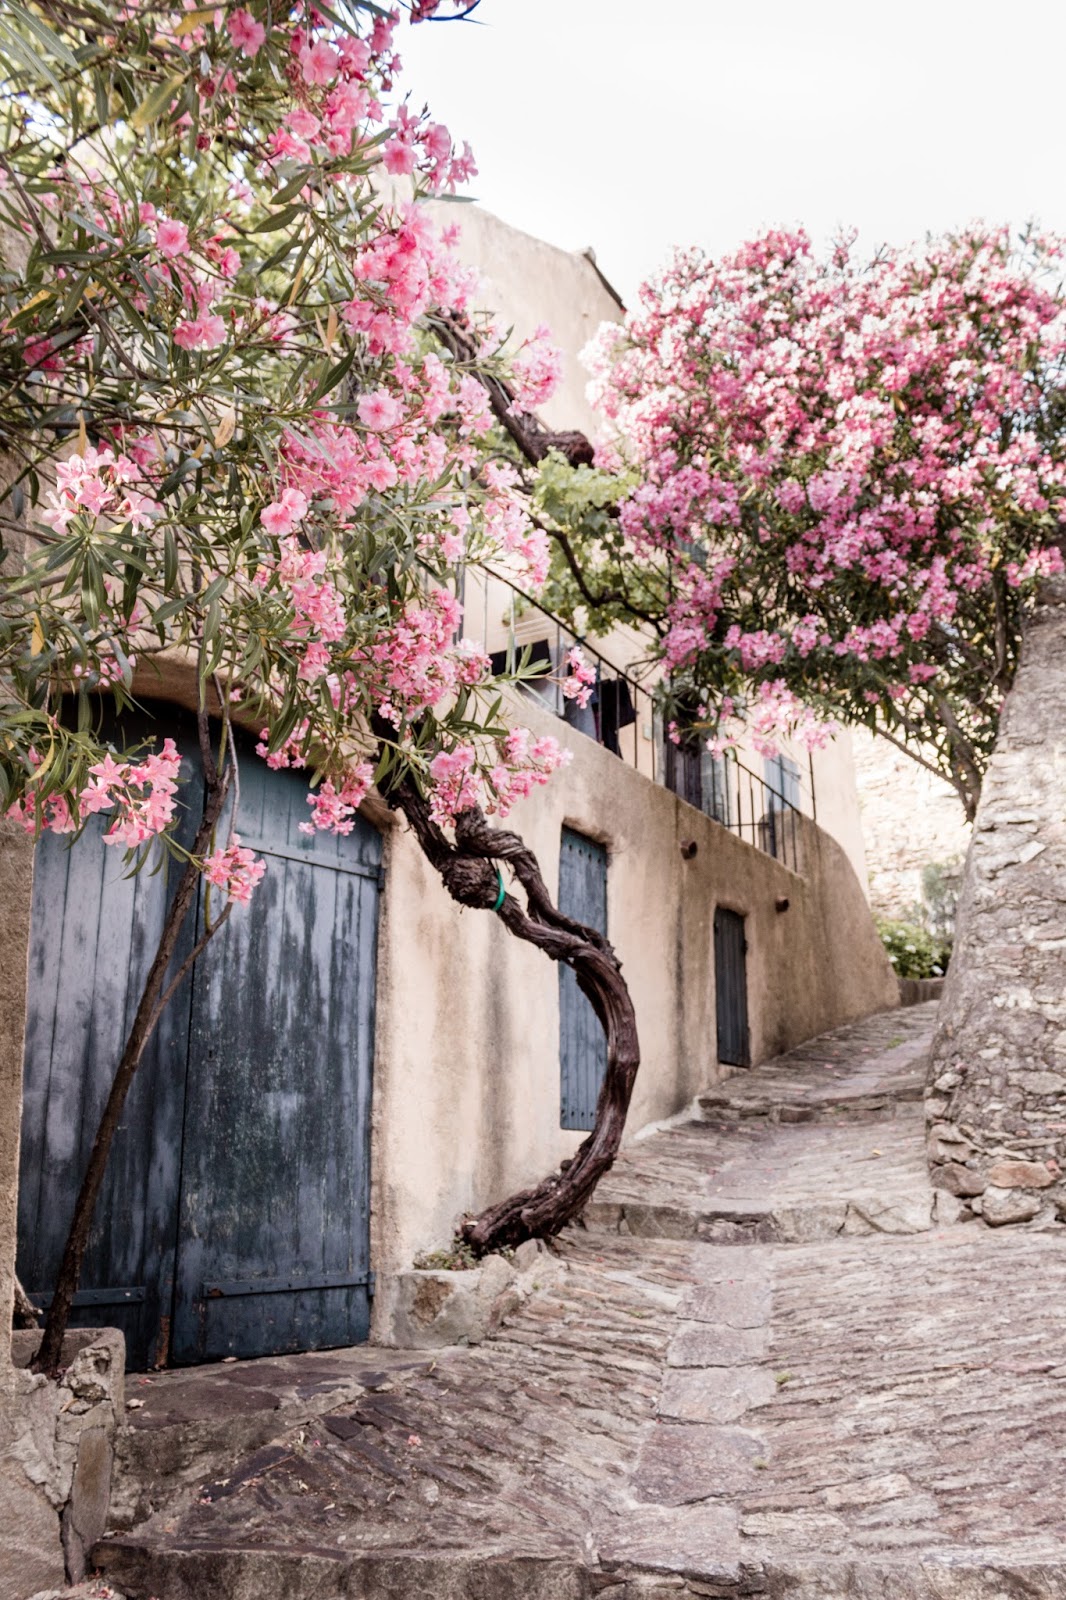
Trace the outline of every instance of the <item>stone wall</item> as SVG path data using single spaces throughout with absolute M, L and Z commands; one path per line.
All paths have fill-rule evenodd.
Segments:
M 986 777 L 967 862 L 957 922 L 955 954 L 948 974 L 933 1051 L 927 1105 L 933 1181 L 991 1224 L 1031 1222 L 1038 1226 L 1066 1219 L 1066 915 L 1066 578 L 1045 585 L 1025 635 L 1020 669 L 1005 706 L 998 743 Z
M 67 1581 L 78 1582 L 86 1575 L 86 1554 L 106 1531 L 116 1436 L 124 1418 L 124 1343 L 116 1330 L 80 1330 L 67 1336 L 62 1353 L 64 1370 L 58 1382 L 26 1370 L 41 1335 L 36 1330 L 15 1333 L 14 1362 L 0 1397 L 0 1595 L 5 1600 L 20 1600 Z

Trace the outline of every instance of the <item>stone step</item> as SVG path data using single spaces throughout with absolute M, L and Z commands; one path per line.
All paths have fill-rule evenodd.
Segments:
M 395 1375 L 425 1370 L 429 1362 L 424 1352 L 361 1347 L 171 1369 L 147 1375 L 128 1374 L 126 1382 L 128 1399 L 127 1426 L 118 1440 L 110 1512 L 111 1528 L 126 1528 L 145 1521 L 160 1508 L 178 1501 L 194 1486 L 230 1470 L 229 1463 L 243 1456 L 246 1461 L 287 1429 L 309 1424 L 322 1415 L 392 1382 Z
M 778 1124 L 794 1124 L 812 1122 L 872 1122 L 894 1118 L 901 1107 L 922 1101 L 923 1089 L 921 1077 L 916 1074 L 895 1084 L 883 1085 L 873 1089 L 850 1085 L 818 1094 L 800 1095 L 790 1088 L 772 1097 L 763 1092 L 745 1093 L 743 1086 L 730 1079 L 728 1084 L 699 1096 L 698 1104 L 707 1121 L 717 1122 L 759 1119 Z
M 592 1201 L 582 1216 L 587 1227 L 635 1237 L 695 1240 L 718 1245 L 795 1244 L 872 1234 L 911 1235 L 957 1221 L 959 1202 L 926 1186 L 909 1196 L 887 1198 L 875 1192 L 786 1203 L 769 1201 L 763 1206 L 741 1201 L 699 1206 L 643 1201 Z
M 626 1147 L 584 1211 L 585 1225 L 640 1237 L 698 1240 L 719 1244 L 793 1244 L 864 1234 L 912 1234 L 958 1220 L 959 1202 L 931 1188 L 925 1164 L 922 1107 L 905 1102 L 891 1119 L 869 1122 L 851 1118 L 785 1122 L 767 1117 L 694 1121 L 662 1129 Z
M 260 1546 L 256 1549 L 235 1547 L 156 1545 L 136 1537 L 113 1539 L 97 1547 L 94 1555 L 107 1581 L 135 1600 L 269 1600 L 325 1600 L 343 1596 L 369 1600 L 465 1600 L 466 1596 L 493 1600 L 588 1600 L 588 1572 L 583 1559 L 448 1550 L 436 1555 L 417 1549 L 350 1554 L 315 1544 L 311 1529 L 304 1548 Z
M 1037 1551 L 949 1546 L 891 1557 L 857 1554 L 843 1560 L 815 1552 L 792 1559 L 759 1558 L 757 1538 L 744 1537 L 748 1527 L 791 1520 L 768 1513 L 742 1520 L 738 1535 L 725 1503 L 708 1501 L 696 1506 L 663 1509 L 632 1561 L 615 1561 L 609 1548 L 598 1562 L 574 1553 L 563 1556 L 486 1552 L 406 1550 L 348 1556 L 309 1545 L 304 1549 L 269 1548 L 152 1547 L 134 1540 L 113 1540 L 97 1549 L 106 1582 L 121 1585 L 132 1600 L 322 1600 L 328 1596 L 356 1596 L 363 1600 L 563 1600 L 666 1600 L 746 1600 L 787 1594 L 789 1600 L 1023 1600 L 1061 1600 L 1066 1591 L 1066 1558 L 1055 1547 Z

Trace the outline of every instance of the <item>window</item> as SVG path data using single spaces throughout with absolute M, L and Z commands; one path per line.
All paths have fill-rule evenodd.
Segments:
M 773 797 L 768 799 L 768 805 L 780 810 L 782 801 L 798 809 L 800 808 L 800 769 L 798 763 L 787 756 L 780 754 L 774 757 L 767 757 L 764 761 L 764 780 L 773 793 Z

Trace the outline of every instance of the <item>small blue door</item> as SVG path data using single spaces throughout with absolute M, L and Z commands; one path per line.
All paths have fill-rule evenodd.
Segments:
M 719 1062 L 740 1066 L 750 1066 L 750 1053 L 747 997 L 745 920 L 742 914 L 719 906 L 714 912 L 714 949 L 717 1019 L 717 1054 Z
M 589 1000 L 581 991 L 572 968 L 559 963 L 560 1005 L 561 1128 L 585 1130 L 593 1128 L 597 1101 L 606 1070 L 607 1051 L 605 1034 Z M 607 934 L 607 852 L 603 846 L 577 832 L 566 828 L 562 829 L 558 907 L 562 913 Z
M 267 872 L 247 907 L 237 907 L 169 1005 L 134 1081 L 108 1167 L 76 1303 L 76 1322 L 122 1326 L 133 1368 L 358 1343 L 367 1336 L 369 1321 L 369 1144 L 380 835 L 360 818 L 349 838 L 302 835 L 308 786 L 298 773 L 270 771 L 241 735 L 241 841 L 266 857 Z M 46 834 L 36 854 L 21 1164 L 19 1272 L 28 1291 L 48 1300 L 88 1151 L 176 878 L 175 868 L 126 878 L 120 853 L 102 843 L 107 817 L 94 819 L 74 848 Z M 203 786 L 193 722 L 166 707 L 153 722 L 122 724 L 128 740 L 174 735 L 183 754 L 184 843 L 191 843 Z M 189 950 L 198 928 L 190 915 L 182 943 Z

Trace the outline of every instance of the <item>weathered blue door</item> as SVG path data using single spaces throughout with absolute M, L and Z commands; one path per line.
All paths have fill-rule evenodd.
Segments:
M 27 1291 L 45 1303 L 55 1280 L 75 1200 L 99 1119 L 158 939 L 178 871 L 172 859 L 158 872 L 127 878 L 121 850 L 102 844 L 109 818 L 94 816 L 74 849 L 55 835 L 43 835 L 35 854 L 20 1159 L 18 1273 Z M 105 1175 L 72 1319 L 77 1325 L 117 1325 L 126 1336 L 130 1365 L 145 1366 L 163 1360 L 171 1310 L 189 1025 L 187 982 L 162 1015 L 130 1091 Z M 200 768 L 192 721 L 174 713 L 164 725 L 183 753 L 181 796 Z M 149 736 L 152 727 L 130 717 L 125 728 L 130 744 Z M 174 961 L 177 966 L 193 946 L 194 931 L 190 917 Z M 191 846 L 196 822 L 183 811 L 178 838 Z
M 241 838 L 267 858 L 267 872 L 248 907 L 238 907 L 169 1007 L 135 1082 L 109 1167 L 82 1281 L 76 1320 L 123 1326 L 133 1367 L 354 1343 L 367 1335 L 369 1314 L 369 1133 L 380 837 L 361 819 L 348 839 L 300 835 L 297 824 L 307 816 L 306 785 L 296 774 L 270 772 L 241 739 Z M 55 837 L 43 838 L 37 854 L 20 1199 L 20 1274 L 29 1291 L 48 1296 L 100 1107 L 160 928 L 168 890 L 167 876 L 123 879 L 121 857 L 99 841 L 105 822 L 70 851 Z M 200 770 L 192 728 L 168 711 L 152 731 L 178 732 L 191 775 Z
M 267 871 L 246 910 L 237 910 L 198 963 L 193 979 L 172 1356 L 177 1363 L 355 1343 L 369 1332 L 369 1144 L 377 908 L 381 855 L 380 835 L 363 822 L 347 838 L 299 833 L 308 813 L 306 779 L 293 772 L 273 772 L 253 757 L 241 767 L 241 840 L 266 858 Z
M 596 1104 L 606 1070 L 607 1055 L 605 1035 L 589 1000 L 580 990 L 573 970 L 559 963 L 560 1012 L 561 1128 L 584 1130 L 593 1128 Z M 564 914 L 607 934 L 607 853 L 603 846 L 577 832 L 566 828 L 562 829 L 558 906 Z
M 720 1062 L 742 1066 L 750 1065 L 746 968 L 747 945 L 743 915 L 719 906 L 714 914 L 714 945 L 717 1015 L 717 1055 Z

